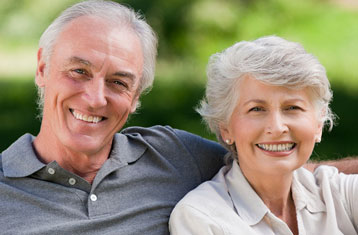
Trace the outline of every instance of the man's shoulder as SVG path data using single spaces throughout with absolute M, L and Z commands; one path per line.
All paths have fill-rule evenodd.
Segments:
M 136 148 L 140 146 L 144 146 L 148 149 L 147 153 L 160 155 L 167 159 L 171 159 L 177 165 L 181 165 L 184 169 L 189 164 L 197 166 L 202 177 L 202 181 L 211 179 L 223 164 L 223 157 L 227 152 L 220 144 L 183 130 L 175 129 L 169 126 L 155 126 L 147 128 L 137 127 L 132 127 L 124 129 L 118 136 L 124 138 L 131 148 Z
M 2 157 L 2 153 L 0 153 L 0 171 L 3 175 L 3 170 Z
M 4 154 L 2 153 L 9 151 L 16 149 L 27 147 L 29 143 L 33 143 L 32 142 L 35 137 L 32 135 L 28 133 L 26 133 L 20 137 L 14 142 L 6 149 L 0 154 Z
M 207 140 L 199 136 L 192 133 L 186 131 L 173 128 L 170 126 L 165 126 L 157 125 L 150 127 L 139 127 L 135 126 L 126 128 L 122 130 L 119 134 L 125 135 L 128 138 L 140 139 L 151 144 L 155 144 L 164 145 L 162 144 L 170 145 L 171 143 L 184 144 L 189 141 L 192 142 L 202 142 Z
M 155 125 L 157 126 L 147 127 L 133 126 L 125 128 L 126 129 L 121 130 L 120 134 L 128 135 L 131 136 L 140 135 L 144 137 L 147 137 L 161 135 L 166 135 L 176 132 L 174 131 L 176 130 L 169 126 Z
M 122 130 L 120 133 L 126 135 L 140 135 L 144 137 L 149 138 L 153 136 L 157 137 L 160 136 L 164 136 L 164 137 L 168 136 L 181 134 L 194 135 L 194 134 L 181 130 L 173 128 L 170 126 L 155 125 L 155 126 L 148 127 L 144 127 L 134 126 L 128 127 Z
M 32 147 L 32 143 L 35 137 L 27 133 L 19 138 L 0 154 L 0 165 L 1 171 L 5 173 L 14 172 L 18 173 L 17 169 L 24 167 L 25 169 L 29 169 L 30 162 L 35 158 L 37 159 L 35 155 L 34 151 Z
M 195 134 L 188 132 L 184 130 L 176 129 L 169 126 L 165 126 L 157 125 L 158 126 L 146 127 L 129 127 L 121 131 L 118 135 L 125 135 L 129 139 L 135 139 L 143 141 L 150 145 L 159 146 L 163 149 L 170 148 L 173 152 L 173 146 L 181 145 L 185 147 L 195 155 L 198 154 L 210 154 L 210 153 L 223 155 L 227 151 L 220 145 L 217 142 L 209 140 Z

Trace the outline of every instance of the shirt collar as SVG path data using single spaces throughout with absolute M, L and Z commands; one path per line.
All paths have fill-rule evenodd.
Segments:
M 141 135 L 135 133 L 127 134 L 117 133 L 114 138 L 112 145 L 112 149 L 109 157 L 107 161 L 103 165 L 97 174 L 92 185 L 95 186 L 101 182 L 104 177 L 114 171 L 120 168 L 128 165 L 137 161 L 141 157 L 142 157 L 147 148 Z
M 261 199 L 252 188 L 242 173 L 241 169 L 236 161 L 234 160 L 232 168 L 226 175 L 226 182 L 228 186 L 228 190 L 238 214 L 239 214 L 242 219 L 251 226 L 256 224 L 260 222 L 268 211 L 268 209 Z
M 23 177 L 28 176 L 39 170 L 45 166 L 45 164 L 38 160 L 33 148 L 32 143 L 35 137 L 29 134 L 26 134 L 21 137 L 2 153 L 2 162 L 3 166 L 4 176 L 9 177 Z
M 128 164 L 132 163 L 136 161 L 143 155 L 147 148 L 145 144 L 144 143 L 145 141 L 142 136 L 137 133 L 128 133 L 124 134 L 120 133 L 117 133 L 114 137 L 114 139 L 111 153 L 110 154 L 110 159 L 124 163 Z
M 38 160 L 32 144 L 35 137 L 29 134 L 26 134 L 21 137 L 2 153 L 2 161 L 4 176 L 9 177 L 26 177 L 46 166 L 45 164 Z M 104 164 L 109 167 L 104 167 L 106 172 L 115 170 L 119 167 L 135 162 L 143 155 L 146 149 L 142 136 L 136 133 L 131 134 L 125 133 L 127 134 L 115 134 L 112 149 L 109 159 Z
M 226 176 L 226 183 L 234 205 L 241 218 L 251 226 L 260 222 L 269 210 L 262 200 L 252 188 L 247 180 L 244 176 L 237 162 L 235 160 L 232 167 Z M 302 167 L 293 172 L 292 192 L 295 204 L 297 210 L 301 210 L 305 208 L 312 213 L 317 213 L 327 211 L 320 195 L 319 189 L 315 183 L 315 179 L 313 174 Z
M 312 213 L 324 212 L 326 211 L 326 207 L 322 200 L 320 191 L 315 182 L 316 182 L 313 174 L 309 171 L 302 167 L 293 172 L 292 192 L 293 198 L 295 202 L 296 209 L 301 210 L 305 208 Z

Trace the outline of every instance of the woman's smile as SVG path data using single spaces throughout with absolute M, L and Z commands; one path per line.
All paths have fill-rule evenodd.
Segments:
M 257 147 L 266 154 L 268 154 L 272 156 L 282 157 L 289 156 L 294 150 L 297 145 L 293 142 L 281 142 L 277 143 L 262 143 L 256 144 Z

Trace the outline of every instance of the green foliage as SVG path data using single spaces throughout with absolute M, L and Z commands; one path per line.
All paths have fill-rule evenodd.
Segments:
M 137 112 L 131 116 L 126 126 L 132 126 L 137 125 L 141 126 L 168 125 L 189 131 L 211 139 L 215 140 L 215 136 L 209 132 L 194 109 L 204 92 L 204 87 L 198 84 L 192 83 L 188 80 L 179 81 L 174 85 L 170 82 L 157 83 L 149 94 L 142 97 L 142 106 Z M 5 149 L 20 136 L 27 132 L 37 135 L 40 126 L 40 122 L 36 117 L 37 113 L 36 106 L 36 91 L 33 82 L 9 82 L 0 81 L 0 106 L 2 110 L 0 114 L 0 140 L 0 152 Z M 335 91 L 335 99 L 332 104 L 332 108 L 340 118 L 338 120 L 338 125 L 333 128 L 332 132 L 325 132 L 321 143 L 316 146 L 313 156 L 316 159 L 335 159 L 351 155 L 357 155 L 358 153 L 356 133 L 358 133 L 358 127 L 355 123 L 356 115 L 352 115 L 358 102 L 358 97 L 354 94 L 347 93 L 346 90 L 339 87 L 332 87 Z
M 41 123 L 36 118 L 36 91 L 33 82 L 23 82 L 6 80 L 2 81 L 0 79 L 0 105 L 1 109 L 0 116 L 0 152 L 6 148 L 19 137 L 25 133 L 29 132 L 35 135 L 37 134 Z
M 215 139 L 201 122 L 200 117 L 194 110 L 205 90 L 205 69 L 209 56 L 241 40 L 251 40 L 264 35 L 276 35 L 302 43 L 307 50 L 317 56 L 326 68 L 333 87 L 334 97 L 332 108 L 340 118 L 337 125 L 331 133 L 325 133 L 321 144 L 316 146 L 314 158 L 337 158 L 351 154 L 358 154 L 358 148 L 355 135 L 358 131 L 358 127 L 355 123 L 358 86 L 358 76 L 356 72 L 358 48 L 358 10 L 345 8 L 330 3 L 324 0 L 199 0 L 124 0 L 119 2 L 129 5 L 145 14 L 147 20 L 159 36 L 159 50 L 156 81 L 153 89 L 149 94 L 142 97 L 142 105 L 137 114 L 132 115 L 127 125 L 149 126 L 158 124 L 169 125 L 196 133 L 211 139 Z M 31 63 L 35 64 L 37 43 L 42 32 L 61 11 L 79 0 L 2 0 L 0 4 L 0 108 L 0 152 L 25 132 L 29 132 L 36 135 L 41 122 L 36 118 L 36 93 L 33 82 L 34 69 L 28 68 Z M 11 73 L 11 77 L 2 76 Z M 13 79 L 18 76 L 22 79 Z M 6 64 L 12 62 L 11 66 Z M 31 52 L 30 56 L 26 53 Z
M 73 0 L 50 1 L 46 0 L 15 0 L 17 1 L 9 0 L 2 0 L 0 4 L 0 49 L 15 49 L 20 46 L 36 45 L 41 34 L 48 25 L 48 23 L 54 19 L 63 9 L 77 1 Z

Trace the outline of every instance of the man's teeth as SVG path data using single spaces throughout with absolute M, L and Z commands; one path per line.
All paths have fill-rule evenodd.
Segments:
M 80 113 L 75 111 L 76 110 L 72 110 L 72 113 L 73 115 L 76 119 L 88 122 L 96 123 L 100 122 L 103 118 L 104 117 L 95 116 L 91 116 L 83 114 Z
M 296 144 L 292 143 L 288 143 L 284 144 L 257 144 L 259 148 L 264 149 L 262 150 L 277 152 L 283 151 L 287 151 L 291 150 L 294 146 Z

